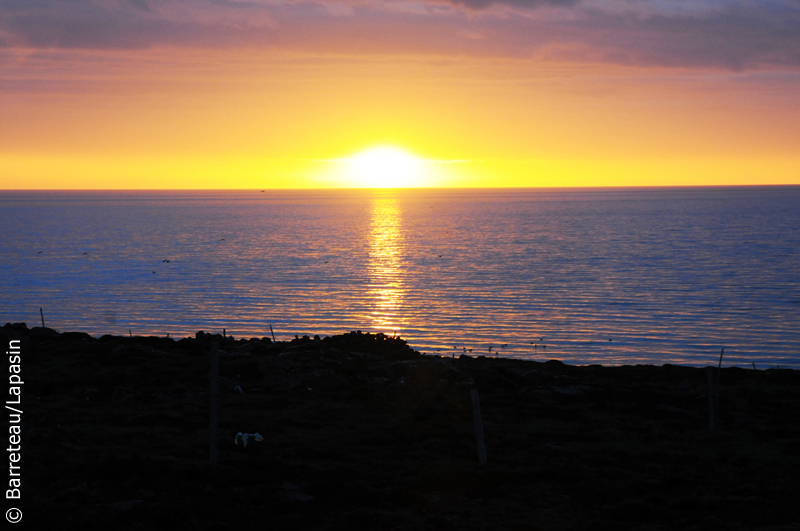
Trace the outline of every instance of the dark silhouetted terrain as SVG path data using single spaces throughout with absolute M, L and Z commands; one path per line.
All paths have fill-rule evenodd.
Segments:
M 506 359 L 422 356 L 398 338 L 358 333 L 274 343 L 268 339 L 238 340 L 205 334 L 177 341 L 158 337 L 101 337 L 7 324 L 0 331 L 4 339 L 23 338 L 23 512 L 30 529 L 135 530 L 163 529 L 466 530 L 576 529 L 645 530 L 736 529 L 789 530 L 800 523 L 797 494 L 800 483 L 800 374 L 796 371 L 723 369 L 719 378 L 719 430 L 709 431 L 706 369 L 672 366 L 584 367 Z M 209 351 L 214 341 L 220 348 L 219 467 L 209 468 Z M 470 390 L 478 389 L 489 463 L 478 465 Z M 260 433 L 264 441 L 234 445 L 237 432 Z

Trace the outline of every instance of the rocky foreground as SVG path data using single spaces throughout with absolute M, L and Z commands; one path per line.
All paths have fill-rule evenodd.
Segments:
M 710 431 L 706 369 L 671 366 L 584 367 L 506 359 L 424 356 L 412 350 L 402 339 L 354 332 L 332 337 L 275 342 L 267 338 L 244 340 L 200 333 L 194 338 L 92 336 L 9 323 L 0 329 L 4 349 L 11 339 L 22 339 L 22 524 L 29 529 L 178 530 L 300 529 L 329 530 L 493 530 L 542 529 L 677 530 L 706 529 L 789 530 L 800 526 L 800 371 L 723 368 L 719 376 L 717 430 Z M 219 350 L 219 465 L 209 466 L 209 352 L 215 342 Z M 470 390 L 478 389 L 488 463 L 478 464 Z M 238 432 L 252 434 L 246 447 L 234 443 Z

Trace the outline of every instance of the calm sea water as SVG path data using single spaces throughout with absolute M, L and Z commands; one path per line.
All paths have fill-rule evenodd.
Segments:
M 356 330 L 399 334 L 425 353 L 488 355 L 560 360 L 577 364 L 674 363 L 696 365 L 716 363 L 724 346 L 724 365 L 800 368 L 800 186 L 632 189 L 506 190 L 105 192 L 0 192 L 0 322 L 40 323 L 39 308 L 43 308 L 47 325 L 62 331 L 121 334 L 188 336 L 200 330 L 244 336 L 268 336 L 271 324 L 279 340 L 306 334 L 328 335 Z

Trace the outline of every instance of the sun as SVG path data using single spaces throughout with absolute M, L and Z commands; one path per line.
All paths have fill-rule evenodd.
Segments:
M 357 186 L 371 188 L 402 188 L 423 186 L 425 179 L 425 160 L 399 148 L 387 146 L 369 148 L 347 159 L 347 173 Z

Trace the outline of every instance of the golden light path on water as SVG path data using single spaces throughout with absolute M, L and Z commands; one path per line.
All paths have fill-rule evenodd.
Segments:
M 403 270 L 401 260 L 403 233 L 401 229 L 402 219 L 395 195 L 379 195 L 374 198 L 372 209 L 371 226 L 369 237 L 369 260 L 367 269 L 369 277 L 369 286 L 368 295 L 374 305 L 371 310 L 370 317 L 373 328 L 384 333 L 391 333 L 406 324 L 402 318 L 401 309 L 404 298 Z

